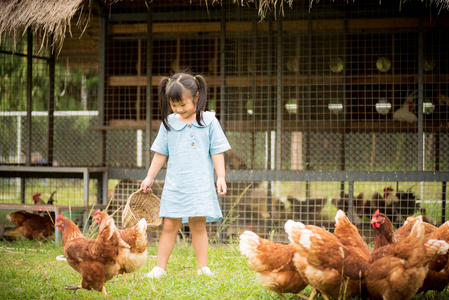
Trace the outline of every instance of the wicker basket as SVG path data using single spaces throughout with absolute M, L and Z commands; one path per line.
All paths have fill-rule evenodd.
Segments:
M 144 193 L 140 189 L 129 196 L 125 207 L 122 214 L 122 223 L 124 228 L 129 228 L 135 225 L 141 218 L 145 218 L 147 222 L 148 229 L 158 228 L 162 223 L 162 218 L 159 217 L 160 203 L 160 199 L 152 193 Z

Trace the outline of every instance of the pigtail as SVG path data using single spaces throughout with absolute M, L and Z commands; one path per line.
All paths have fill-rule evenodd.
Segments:
M 189 91 L 192 97 L 196 97 L 198 92 L 198 99 L 196 103 L 196 121 L 201 126 L 205 126 L 202 122 L 202 112 L 206 109 L 207 99 L 207 84 L 204 78 L 200 74 L 194 77 L 190 74 L 182 73 L 178 73 L 169 78 L 165 78 L 160 81 L 158 88 L 158 92 L 160 97 L 160 101 L 162 117 L 162 121 L 166 129 L 170 131 L 170 127 L 168 123 L 168 117 L 171 112 L 171 102 L 182 102 L 184 92 Z
M 170 106 L 169 105 L 168 100 L 166 96 L 166 88 L 170 80 L 170 79 L 166 77 L 167 78 L 163 78 L 159 84 L 158 88 L 158 92 L 160 99 L 161 112 L 162 116 L 162 121 L 164 125 L 164 127 L 168 130 L 170 130 L 167 119 L 170 112 L 169 111 Z
M 194 79 L 198 86 L 198 93 L 199 95 L 198 100 L 196 106 L 196 119 L 198 124 L 202 126 L 203 125 L 201 120 L 202 118 L 202 112 L 205 111 L 207 102 L 207 83 L 205 79 L 200 75 L 195 75 Z

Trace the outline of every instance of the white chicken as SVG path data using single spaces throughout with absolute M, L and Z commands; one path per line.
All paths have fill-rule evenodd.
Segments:
M 414 106 L 414 102 L 413 101 L 416 96 L 417 91 L 415 91 L 409 94 L 408 94 L 401 108 L 400 108 L 393 113 L 393 120 L 398 121 L 412 123 L 417 122 L 418 120 L 417 116 L 413 113 Z

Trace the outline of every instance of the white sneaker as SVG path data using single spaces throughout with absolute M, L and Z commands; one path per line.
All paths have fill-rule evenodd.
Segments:
M 143 276 L 149 278 L 154 279 L 160 278 L 164 277 L 167 274 L 165 270 L 161 268 L 156 266 L 148 273 Z
M 214 275 L 211 271 L 209 267 L 205 266 L 206 267 L 203 267 L 199 269 L 198 268 L 197 274 L 200 275 L 205 275 L 211 277 L 215 276 Z

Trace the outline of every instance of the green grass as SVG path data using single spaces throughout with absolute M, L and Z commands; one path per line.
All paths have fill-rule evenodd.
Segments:
M 168 276 L 160 280 L 143 279 L 144 274 L 156 265 L 157 246 L 153 245 L 149 248 L 149 258 L 146 265 L 140 270 L 127 276 L 128 283 L 124 283 L 121 275 L 105 284 L 110 299 L 209 299 L 215 298 L 228 299 L 275 299 L 277 295 L 262 288 L 255 279 L 255 274 L 247 265 L 246 260 L 238 251 L 237 245 L 225 246 L 211 246 L 209 250 L 209 265 L 216 276 L 212 278 L 196 276 L 196 261 L 192 246 L 179 245 L 175 247 L 167 268 Z M 79 284 L 82 277 L 65 262 L 56 260 L 56 256 L 63 254 L 62 246 L 57 246 L 52 242 L 32 242 L 20 239 L 14 242 L 0 241 L 0 267 L 2 271 L 0 275 L 0 299 L 103 299 L 102 293 L 96 291 L 78 290 L 75 297 L 73 292 L 64 289 L 65 284 Z
M 106 289 L 111 299 L 279 299 L 278 295 L 261 287 L 256 280 L 256 274 L 248 266 L 245 258 L 239 253 L 237 244 L 215 246 L 209 246 L 209 266 L 215 274 L 214 278 L 196 275 L 196 262 L 194 253 L 191 245 L 177 245 L 170 258 L 167 270 L 168 276 L 159 280 L 143 279 L 144 274 L 156 266 L 157 245 L 148 245 L 149 258 L 146 265 L 140 270 L 127 276 L 128 283 L 124 282 L 121 275 L 107 282 Z M 20 239 L 14 242 L 0 241 L 0 289 L 0 299 L 104 299 L 102 293 L 96 291 L 78 290 L 75 295 L 63 287 L 67 284 L 79 284 L 82 277 L 65 262 L 56 260 L 56 256 L 63 254 L 62 245 L 57 246 L 52 242 L 39 242 Z M 447 299 L 449 294 L 445 293 L 437 297 L 430 295 L 425 299 Z M 286 294 L 287 299 L 301 299 L 295 295 Z M 309 295 L 312 289 L 308 286 L 302 293 Z

